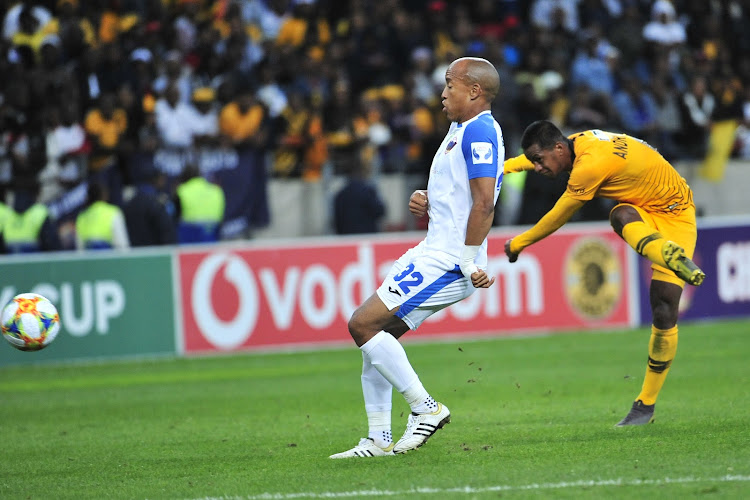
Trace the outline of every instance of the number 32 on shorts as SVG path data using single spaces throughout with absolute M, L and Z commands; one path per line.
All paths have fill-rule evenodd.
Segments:
M 399 288 L 408 296 L 411 287 L 419 286 L 423 281 L 423 277 L 421 273 L 417 271 L 414 271 L 414 264 L 410 263 L 402 272 L 393 277 Z

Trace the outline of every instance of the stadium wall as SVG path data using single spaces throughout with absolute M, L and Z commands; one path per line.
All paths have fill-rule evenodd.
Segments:
M 270 226 L 255 231 L 253 238 L 260 239 L 295 238 L 301 236 L 320 236 L 332 233 L 330 202 L 345 182 L 345 177 L 325 175 L 321 182 L 311 183 L 296 179 L 271 179 L 268 184 L 268 198 L 270 215 Z M 746 194 L 747 173 L 750 169 L 750 160 L 733 160 L 727 163 L 722 182 L 708 182 L 696 174 L 701 164 L 694 162 L 677 162 L 674 167 L 690 183 L 700 215 L 712 217 L 730 215 L 741 216 L 750 214 L 750 205 Z M 384 229 L 411 230 L 416 229 L 415 219 L 409 212 L 406 202 L 413 191 L 426 187 L 426 179 L 421 176 L 394 173 L 378 175 L 372 178 L 387 208 L 382 224 Z
M 49 297 L 59 308 L 63 328 L 57 340 L 42 352 L 19 352 L 4 342 L 0 347 L 0 365 L 58 362 L 140 356 L 183 356 L 265 350 L 296 349 L 350 344 L 346 323 L 353 309 L 378 286 L 393 260 L 419 241 L 423 233 L 394 233 L 365 237 L 336 237 L 226 243 L 219 245 L 93 253 L 66 253 L 0 258 L 0 300 L 5 304 L 17 293 L 32 291 Z M 525 251 L 513 266 L 503 255 L 503 242 L 521 228 L 495 228 L 490 235 L 489 273 L 498 278 L 495 285 L 437 314 L 405 339 L 420 340 L 562 332 L 568 330 L 627 328 L 650 323 L 647 301 L 648 266 L 603 223 L 571 224 Z M 684 319 L 711 319 L 730 316 L 750 316 L 750 217 L 700 220 L 697 257 L 709 275 L 700 289 L 688 288 L 683 309 Z

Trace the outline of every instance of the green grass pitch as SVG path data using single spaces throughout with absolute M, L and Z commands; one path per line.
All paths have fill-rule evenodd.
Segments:
M 351 447 L 367 432 L 359 379 L 362 358 L 356 348 L 299 353 L 261 354 L 89 364 L 0 368 L 0 499 L 105 499 L 442 498 L 750 498 L 750 321 L 681 324 L 679 352 L 657 405 L 655 424 L 633 428 L 614 428 L 639 391 L 645 367 L 649 329 L 438 343 L 407 342 L 406 351 L 428 390 L 452 409 L 452 423 L 436 434 L 423 448 L 405 455 L 375 459 L 329 460 L 328 455 Z M 400 395 L 394 394 L 393 436 L 403 433 L 408 408 Z

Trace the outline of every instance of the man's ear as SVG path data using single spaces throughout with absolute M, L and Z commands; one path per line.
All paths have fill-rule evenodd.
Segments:
M 477 83 L 476 83 L 472 85 L 470 92 L 470 96 L 472 100 L 479 98 L 483 93 L 481 86 Z

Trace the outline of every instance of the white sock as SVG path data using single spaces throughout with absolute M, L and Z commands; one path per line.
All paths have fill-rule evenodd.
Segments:
M 368 357 L 371 363 L 384 378 L 389 381 L 394 388 L 401 393 L 418 380 L 418 376 L 411 366 L 404 350 L 400 343 L 393 336 L 386 332 L 382 331 L 360 347 L 361 351 Z
M 363 354 L 363 367 L 361 379 L 366 413 L 367 413 L 369 430 L 368 436 L 381 448 L 387 448 L 392 443 L 391 420 L 392 398 L 392 385 L 374 368 L 367 355 Z
M 430 401 L 437 407 L 434 401 L 423 387 L 416 373 L 409 362 L 404 349 L 398 340 L 388 333 L 381 331 L 360 347 L 363 353 L 382 376 L 398 391 L 403 394 L 414 413 L 430 413 L 435 410 L 430 408 Z
M 405 390 L 403 394 L 413 413 L 419 414 L 434 413 L 438 408 L 438 404 L 429 394 L 423 386 L 418 380 L 417 382 Z
M 368 437 L 373 440 L 376 445 L 384 449 L 389 447 L 393 443 L 392 433 L 390 429 L 386 430 L 374 430 L 371 428 L 368 433 Z M 390 414 L 388 414 L 389 424 L 390 428 Z

